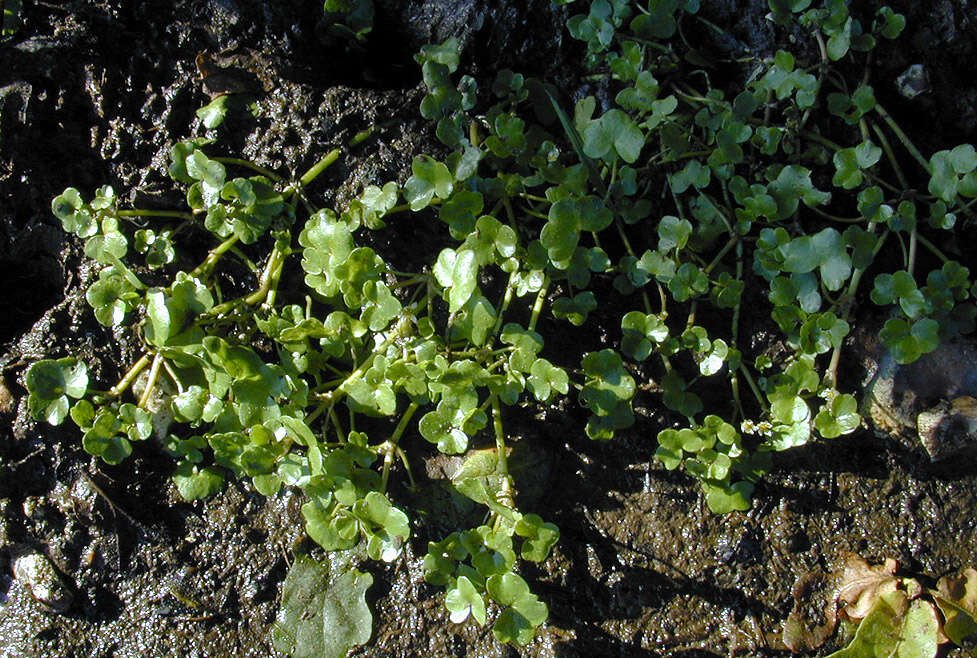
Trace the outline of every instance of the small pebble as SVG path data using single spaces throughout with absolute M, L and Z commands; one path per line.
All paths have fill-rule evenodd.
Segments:
M 73 594 L 64 583 L 60 575 L 45 555 L 35 550 L 21 555 L 14 560 L 13 571 L 16 579 L 27 587 L 32 596 L 38 601 L 57 612 L 65 612 L 71 605 L 73 601 Z

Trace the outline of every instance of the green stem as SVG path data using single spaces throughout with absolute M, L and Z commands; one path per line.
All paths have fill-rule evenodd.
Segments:
M 268 299 L 273 303 L 274 296 L 287 254 L 287 247 L 280 249 L 281 242 L 277 242 L 259 279 L 259 287 L 252 293 L 244 298 L 244 303 L 250 305 L 258 304 Z
M 412 401 L 404 413 L 390 437 L 382 444 L 378 448 L 378 452 L 384 452 L 384 461 L 382 475 L 381 492 L 385 492 L 387 487 L 389 472 L 392 462 L 394 454 L 398 454 L 402 460 L 404 464 L 411 482 L 411 489 L 416 487 L 406 456 L 397 444 L 405 431 L 410 420 L 419 407 L 418 403 Z
M 146 289 L 148 287 L 117 257 L 110 253 L 105 253 L 105 254 L 111 262 L 114 267 L 119 270 L 125 279 L 133 286 L 137 289 L 142 290 Z
M 284 179 L 276 173 L 269 170 L 244 159 L 229 157 L 216 157 L 212 159 L 223 164 L 235 165 L 247 168 L 268 178 L 277 183 L 281 183 Z
M 907 150 L 917 161 L 922 167 L 926 173 L 932 175 L 932 171 L 928 161 L 923 156 L 912 141 L 884 108 L 881 104 L 876 103 L 874 109 L 882 118 Z
M 943 264 L 950 262 L 950 259 L 933 243 L 922 235 L 917 233 L 916 238 L 920 244 L 941 260 Z
M 334 402 L 329 404 L 328 413 L 328 417 L 332 422 L 338 437 L 343 444 L 348 443 L 348 437 L 337 417 L 334 406 Z
M 770 409 L 756 383 L 744 364 L 741 363 L 738 369 L 743 376 L 752 392 L 759 405 L 765 413 Z
M 528 327 L 529 331 L 534 331 L 541 313 L 544 303 L 550 281 L 548 276 L 544 274 L 544 279 L 543 284 L 539 290 L 532 309 L 530 321 Z
M 145 409 L 154 390 L 160 369 L 163 363 L 163 357 L 159 352 L 154 357 L 146 385 L 142 395 L 139 400 L 138 406 Z
M 918 229 L 914 226 L 910 233 L 909 250 L 906 269 L 909 274 L 913 276 L 918 245 Z
M 739 390 L 738 370 L 733 369 L 730 373 L 730 380 L 731 390 L 735 404 L 742 418 L 746 417 Z M 731 347 L 738 350 L 738 340 L 739 324 L 742 305 L 742 297 L 734 307 L 731 325 Z M 738 242 L 736 246 L 736 279 L 743 282 L 743 251 L 742 242 Z
M 859 284 L 866 271 L 864 268 L 857 268 L 853 272 L 847 288 L 838 303 L 838 309 L 842 319 L 846 321 L 850 318 L 851 310 Z M 826 373 L 825 379 L 830 388 L 835 388 L 837 381 L 837 372 L 839 366 L 842 346 L 840 344 L 833 349 Z M 872 253 L 873 261 L 875 256 L 880 250 L 889 234 L 888 230 L 878 238 Z M 879 223 L 871 222 L 868 231 L 874 232 Z
M 180 379 L 174 370 L 173 370 L 168 361 L 163 361 L 163 367 L 173 383 L 176 386 L 178 395 L 183 393 L 185 389 Z
M 493 428 L 496 442 L 496 446 L 499 469 L 502 476 L 502 481 L 500 495 L 500 502 L 511 509 L 515 507 L 513 498 L 512 483 L 508 468 L 506 447 L 505 444 L 500 404 L 497 395 L 493 394 L 491 397 L 491 404 L 493 415 Z
M 903 189 L 910 189 L 908 182 L 903 173 L 889 141 L 882 130 L 874 121 L 871 125 L 873 131 L 879 139 L 887 159 L 892 167 L 900 184 Z
M 341 153 L 340 149 L 333 149 L 322 158 L 314 165 L 299 179 L 299 183 L 303 188 L 307 186 L 317 178 L 322 172 L 336 161 Z
M 370 138 L 374 133 L 376 128 L 375 124 L 355 134 L 350 140 L 348 144 L 351 148 L 356 146 Z
M 211 249 L 204 261 L 190 273 L 191 278 L 204 279 L 209 276 L 223 254 L 236 245 L 240 238 L 236 234 L 227 238 L 215 248 Z
M 509 276 L 503 298 L 498 308 L 497 317 L 495 324 L 490 335 L 491 339 L 485 344 L 490 347 L 501 327 L 504 315 L 510 304 L 514 294 L 516 271 L 512 271 Z
M 112 399 L 118 397 L 129 388 L 144 368 L 150 364 L 149 354 L 144 354 L 125 374 L 121 380 L 107 392 L 107 398 Z
M 711 272 L 721 261 L 730 250 L 735 246 L 740 243 L 740 239 L 738 235 L 733 235 L 730 239 L 721 249 L 710 263 L 703 269 L 703 272 L 707 277 Z
M 207 312 L 207 316 L 214 317 L 220 317 L 241 304 L 252 306 L 270 298 L 273 303 L 275 290 L 282 271 L 285 259 L 291 249 L 284 240 L 277 240 L 259 278 L 258 288 L 248 295 L 224 302 L 213 307 Z M 222 251 L 227 251 L 233 244 Z M 208 256 L 209 262 L 213 256 Z M 230 238 L 225 243 L 229 242 Z
M 419 407 L 417 402 L 412 401 L 404 413 L 388 440 L 392 443 L 397 444 L 404 433 L 410 420 Z
M 189 220 L 193 220 L 193 215 L 190 213 L 178 211 L 150 210 L 121 210 L 116 213 L 119 217 L 165 217 Z
M 234 246 L 229 251 L 244 263 L 251 273 L 257 275 L 259 274 L 259 269 L 257 265 L 241 251 L 238 247 Z

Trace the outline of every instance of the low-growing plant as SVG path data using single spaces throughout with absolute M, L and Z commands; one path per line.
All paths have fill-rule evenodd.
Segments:
M 325 550 L 392 562 L 411 535 L 410 503 L 390 493 L 390 474 L 399 459 L 410 482 L 408 437 L 419 437 L 445 454 L 469 454 L 451 481 L 455 491 L 485 508 L 485 522 L 429 543 L 424 561 L 427 581 L 445 588 L 450 619 L 488 624 L 501 642 L 528 643 L 549 612 L 518 571 L 520 561 L 543 562 L 560 536 L 555 525 L 517 506 L 505 420 L 513 408 L 573 397 L 587 413 L 584 434 L 605 441 L 635 424 L 635 395 L 658 395 L 670 419 L 648 451 L 667 469 L 681 469 L 700 482 L 707 506 L 718 513 L 747 509 L 774 452 L 851 433 L 861 422 L 855 396 L 840 389 L 839 363 L 865 273 L 898 260 L 896 271 L 877 271 L 867 296 L 893 313 L 878 336 L 897 361 L 907 364 L 949 338 L 973 330 L 975 291 L 967 269 L 941 252 L 929 236 L 951 229 L 977 195 L 977 156 L 968 144 L 924 158 L 871 92 L 864 53 L 902 30 L 902 17 L 882 7 L 865 26 L 843 2 L 770 2 L 773 20 L 807 27 L 821 59 L 802 65 L 787 51 L 755 62 L 757 72 L 742 86 L 713 86 L 704 55 L 686 46 L 681 26 L 700 20 L 696 1 L 649 3 L 596 0 L 566 24 L 571 35 L 585 44 L 592 82 L 608 92 L 606 103 L 588 95 L 566 109 L 559 89 L 504 69 L 486 89 L 463 74 L 456 40 L 426 47 L 417 55 L 427 92 L 420 105 L 448 154 L 416 157 L 405 184 L 368 185 L 344 210 L 314 207 L 307 188 L 340 154 L 335 150 L 294 180 L 241 160 L 216 156 L 217 145 L 199 137 L 174 144 L 168 174 L 186 192 L 186 211 L 121 209 L 113 189 L 104 186 L 88 200 L 71 187 L 53 201 L 52 211 L 102 269 L 85 294 L 99 324 L 134 328 L 144 354 L 109 389 L 90 388 L 85 365 L 73 357 L 36 362 L 25 375 L 33 417 L 57 424 L 69 416 L 82 431 L 84 449 L 113 465 L 129 457 L 135 443 L 157 435 L 176 462 L 173 482 L 188 501 L 212 495 L 230 478 L 241 478 L 268 497 L 288 486 L 302 490 L 307 534 Z M 413 213 L 437 222 L 454 241 L 419 271 L 401 272 L 370 245 L 368 234 Z M 782 334 L 764 345 L 742 340 L 743 320 L 763 307 Z M 198 264 L 178 249 L 181 238 L 207 230 L 218 242 Z M 579 326 L 580 355 L 552 355 L 546 344 Z M 930 194 L 913 189 L 891 139 L 916 163 Z M 293 652 L 298 614 L 286 600 L 280 646 Z M 621 326 L 605 343 L 592 342 L 595 312 Z M 226 300 L 230 272 L 252 274 L 253 289 Z M 866 66 L 857 86 L 847 83 L 842 66 Z M 305 288 L 284 290 L 281 283 L 299 269 Z M 369 582 L 353 579 L 346 587 L 359 602 Z M 337 571 L 317 575 L 303 562 L 304 579 L 335 580 Z M 922 287 L 916 269 L 937 261 Z M 160 222 L 132 231 L 134 218 Z

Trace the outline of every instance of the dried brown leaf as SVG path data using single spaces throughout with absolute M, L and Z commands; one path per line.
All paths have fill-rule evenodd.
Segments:
M 783 645 L 795 653 L 808 653 L 821 646 L 834 631 L 837 624 L 837 606 L 827 576 L 820 572 L 808 572 L 799 577 L 793 588 L 794 605 L 789 615 L 783 624 L 780 639 Z
M 934 592 L 934 598 L 944 617 L 943 633 L 955 643 L 962 646 L 977 642 L 977 570 L 969 568 L 952 577 L 942 577 L 937 584 L 938 592 Z
M 859 554 L 847 553 L 845 557 L 845 565 L 836 590 L 836 599 L 846 605 L 844 612 L 850 619 L 857 620 L 864 618 L 871 609 L 878 597 L 897 588 L 899 580 L 894 576 L 899 564 L 893 559 L 887 558 L 882 565 L 870 566 Z

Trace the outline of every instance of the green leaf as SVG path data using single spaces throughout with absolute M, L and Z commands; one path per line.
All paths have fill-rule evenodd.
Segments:
M 686 262 L 679 266 L 674 276 L 668 280 L 667 285 L 676 302 L 683 302 L 702 295 L 709 291 L 709 279 L 700 268 L 694 264 Z
M 117 221 L 113 218 L 107 218 L 102 221 L 101 234 L 97 234 L 88 239 L 85 244 L 85 255 L 104 265 L 116 265 L 118 260 L 124 258 L 127 252 L 128 242 L 125 236 L 118 231 Z
M 370 330 L 375 332 L 384 330 L 389 324 L 401 314 L 402 306 L 399 300 L 393 295 L 385 284 L 377 281 L 369 280 L 363 284 L 363 303 L 361 307 L 361 320 L 366 323 Z
M 711 180 L 711 175 L 712 171 L 710 167 L 702 164 L 699 160 L 691 159 L 685 165 L 682 169 L 668 176 L 670 188 L 674 194 L 682 194 L 691 186 L 702 189 L 708 186 Z
M 566 395 L 569 389 L 569 380 L 566 372 L 562 369 L 553 365 L 545 359 L 539 358 L 533 362 L 527 382 L 530 390 L 539 402 L 548 402 L 558 393 Z
M 430 205 L 435 196 L 440 199 L 445 199 L 449 197 L 453 189 L 454 179 L 446 166 L 427 155 L 423 155 L 415 158 L 412 163 L 412 175 L 404 185 L 403 193 L 412 210 L 416 212 Z
M 135 303 L 139 296 L 129 281 L 112 268 L 108 268 L 99 273 L 99 280 L 93 283 L 86 292 L 86 299 L 93 309 L 97 321 L 104 326 L 116 326 L 122 323 L 127 313 L 134 308 Z
M 175 260 L 175 250 L 170 236 L 172 232 L 168 230 L 157 233 L 148 229 L 140 229 L 135 232 L 135 250 L 146 255 L 146 264 L 150 267 L 156 269 Z
M 469 249 L 456 251 L 446 247 L 439 255 L 434 268 L 434 274 L 440 284 L 448 290 L 449 312 L 454 313 L 461 309 L 467 302 L 477 287 L 478 279 L 478 265 L 476 253 Z
M 833 159 L 836 170 L 832 183 L 845 189 L 852 189 L 860 185 L 864 179 L 863 170 L 871 168 L 880 160 L 882 152 L 881 148 L 876 146 L 870 141 L 864 141 L 856 147 L 843 149 L 836 152 Z
M 68 187 L 63 193 L 52 200 L 52 213 L 60 220 L 65 231 L 75 234 L 82 238 L 88 238 L 98 233 L 98 223 L 89 210 L 85 209 L 85 204 L 77 188 Z
M 592 352 L 585 355 L 582 364 L 586 378 L 585 385 L 579 395 L 580 404 L 599 416 L 607 416 L 613 413 L 618 405 L 629 403 L 636 389 L 634 380 L 625 370 L 620 355 L 612 349 L 605 349 L 598 352 Z
M 632 311 L 625 314 L 621 319 L 622 335 L 621 349 L 624 354 L 635 360 L 640 361 L 647 359 L 650 355 L 655 345 L 659 345 L 668 338 L 669 330 L 660 316 L 653 314 L 646 314 L 636 311 Z
M 703 410 L 703 403 L 697 395 L 687 390 L 687 383 L 679 376 L 673 372 L 666 374 L 662 381 L 662 386 L 664 390 L 663 401 L 667 407 L 690 418 Z
M 183 499 L 189 501 L 204 499 L 209 497 L 221 490 L 224 484 L 224 478 L 220 470 L 214 467 L 203 467 L 188 461 L 181 461 L 172 476 L 173 481 Z
M 733 483 L 711 482 L 703 481 L 702 485 L 705 493 L 707 505 L 712 512 L 718 514 L 725 514 L 735 511 L 748 511 L 752 506 L 752 494 L 754 490 L 754 485 L 746 481 L 740 481 Z
M 535 628 L 543 623 L 548 615 L 547 606 L 538 600 L 521 577 L 512 572 L 490 576 L 486 582 L 486 590 L 495 601 L 506 608 L 496 621 L 492 632 L 500 642 L 510 642 L 518 644 L 526 644 L 532 640 L 535 634 Z
M 457 38 L 452 37 L 440 44 L 429 44 L 421 47 L 420 52 L 415 56 L 415 60 L 419 63 L 432 62 L 440 64 L 444 66 L 452 73 L 456 71 L 460 62 L 459 45 Z
M 352 647 L 364 644 L 371 638 L 373 620 L 365 595 L 373 580 L 373 576 L 350 567 L 351 559 L 333 553 L 326 562 L 317 562 L 306 556 L 298 556 L 290 568 L 282 589 L 282 600 L 273 630 L 272 641 L 275 649 L 290 654 L 295 658 L 344 658 Z
M 193 150 L 185 159 L 186 172 L 191 179 L 204 183 L 205 187 L 213 191 L 218 191 L 223 187 L 226 174 L 224 166 L 220 163 L 209 158 L 201 150 Z
M 811 171 L 798 165 L 789 165 L 782 168 L 776 178 L 771 181 L 767 188 L 770 195 L 775 199 L 778 209 L 777 215 L 771 219 L 779 220 L 789 218 L 795 214 L 800 202 L 810 207 L 827 203 L 831 197 L 830 193 L 820 191 L 815 188 L 811 179 Z
M 477 409 L 477 395 L 471 393 L 458 396 L 447 396 L 440 401 L 436 409 L 424 415 L 419 422 L 418 428 L 422 436 L 428 441 L 436 445 L 441 452 L 448 454 L 461 454 L 468 448 L 468 434 L 465 430 L 466 424 L 474 415 Z
M 658 228 L 659 241 L 658 246 L 658 251 L 662 253 L 666 253 L 674 249 L 678 251 L 682 250 L 685 246 L 692 233 L 692 224 L 688 220 L 680 219 L 674 216 L 666 215 L 659 221 Z
M 86 364 L 72 357 L 55 360 L 40 360 L 30 366 L 25 375 L 25 382 L 28 392 L 28 408 L 33 419 L 46 421 L 52 425 L 59 425 L 68 416 L 69 398 L 80 399 L 87 393 L 88 375 Z
M 447 590 L 445 598 L 445 606 L 450 612 L 450 618 L 453 623 L 462 623 L 470 616 L 476 619 L 479 625 L 484 625 L 486 620 L 486 612 L 484 600 L 468 577 L 460 576 L 457 580 L 454 587 Z
M 872 30 L 877 29 L 884 37 L 891 40 L 897 38 L 906 26 L 906 19 L 904 15 L 894 12 L 887 6 L 883 6 L 878 9 L 876 13 L 876 20 Z
M 905 320 L 900 318 L 890 318 L 885 324 L 879 335 L 883 343 L 892 353 L 897 362 L 901 364 L 908 364 L 918 359 L 921 355 L 934 351 L 939 345 L 939 323 L 931 318 L 923 318 L 916 321 L 911 325 Z
M 206 105 L 196 110 L 196 115 L 208 130 L 216 128 L 223 123 L 229 108 L 228 105 L 229 96 L 225 94 L 219 96 Z
M 597 308 L 597 303 L 596 298 L 593 293 L 589 291 L 576 294 L 573 298 L 565 297 L 559 298 L 553 302 L 551 309 L 554 316 L 559 319 L 565 319 L 575 326 L 581 326 L 586 320 L 589 313 Z
M 613 108 L 599 118 L 589 123 L 582 133 L 584 154 L 592 158 L 599 158 L 612 161 L 615 155 L 630 164 L 636 161 L 644 144 L 644 136 L 639 128 L 626 113 Z
M 835 438 L 852 432 L 860 426 L 861 418 L 858 412 L 858 402 L 851 394 L 837 394 L 828 401 L 820 410 L 815 418 L 815 428 L 823 438 Z
M 854 638 L 846 648 L 830 654 L 828 658 L 861 658 L 873 656 L 890 656 L 910 658 L 933 658 L 939 649 L 940 620 L 932 603 L 922 597 L 910 601 L 904 591 L 894 590 L 880 595 L 866 616 L 860 622 Z
M 82 443 L 84 449 L 88 453 L 102 458 L 106 463 L 115 465 L 120 463 L 131 454 L 131 444 L 126 438 L 119 435 L 123 428 L 121 421 L 111 411 L 104 409 L 96 415 L 92 427 L 85 432 Z
M 530 514 L 522 517 L 516 524 L 514 529 L 516 534 L 524 539 L 520 554 L 523 559 L 538 562 L 543 562 L 551 549 L 559 539 L 559 530 L 554 524 L 545 522 L 537 514 Z

